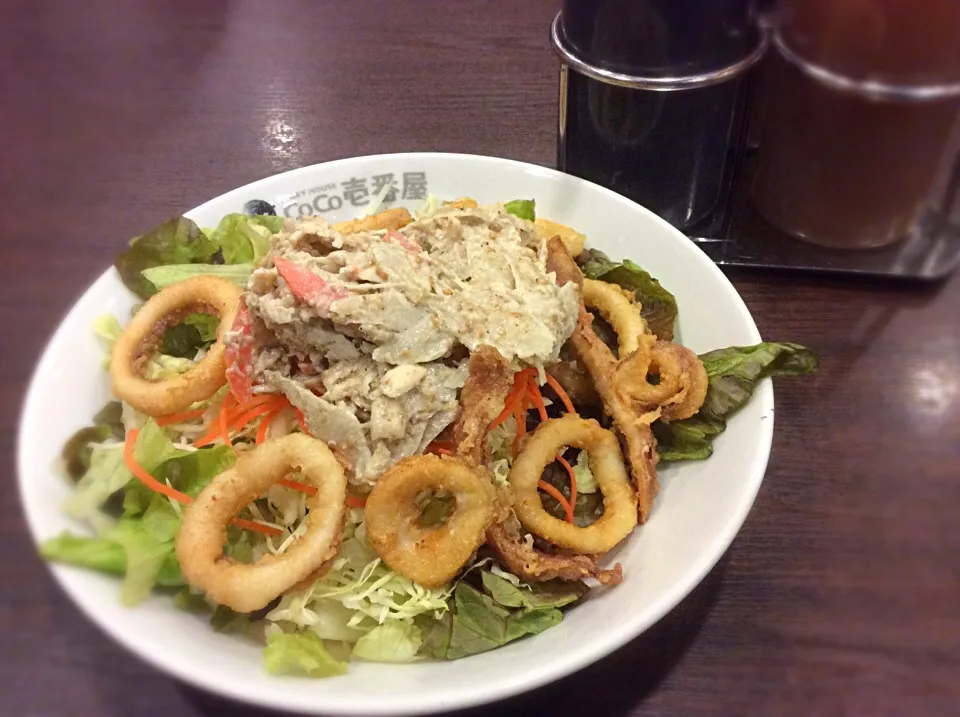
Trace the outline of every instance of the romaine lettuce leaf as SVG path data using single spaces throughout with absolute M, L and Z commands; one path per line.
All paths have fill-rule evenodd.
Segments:
M 438 618 L 428 614 L 419 615 L 414 621 L 421 627 L 423 638 L 419 653 L 424 656 L 436 659 L 446 659 L 452 632 L 452 623 L 453 617 L 451 612 L 447 611 Z
M 101 533 L 99 538 L 84 538 L 65 534 L 41 545 L 41 554 L 48 559 L 125 576 L 121 597 L 124 603 L 131 604 L 143 600 L 157 582 L 163 585 L 181 585 L 182 581 L 174 552 L 174 540 L 180 526 L 182 514 L 179 505 L 175 506 L 165 497 L 151 491 L 133 477 L 123 461 L 123 444 L 93 447 L 90 466 L 64 507 L 69 515 L 90 521 Z M 228 446 L 219 446 L 190 451 L 178 449 L 152 420 L 144 424 L 134 448 L 134 454 L 139 464 L 159 480 L 195 497 L 213 477 L 232 465 L 236 457 Z M 98 508 L 120 489 L 124 490 L 124 514 L 115 525 L 108 525 Z
M 205 275 L 216 276 L 228 279 L 244 288 L 254 267 L 253 263 L 221 264 L 175 264 L 158 266 L 145 269 L 141 274 L 159 290 L 194 276 Z
M 633 292 L 637 300 L 641 305 L 641 314 L 647 322 L 651 331 L 661 340 L 673 341 L 674 327 L 678 312 L 676 298 L 654 278 L 639 266 L 627 259 L 620 263 L 611 261 L 604 253 L 594 249 L 586 249 L 576 260 L 587 278 L 613 283 Z
M 104 314 L 95 319 L 92 327 L 95 334 L 104 341 L 107 349 L 111 349 L 113 345 L 122 333 L 122 327 L 116 317 L 111 314 Z
M 515 583 L 488 570 L 484 570 L 481 574 L 484 590 L 501 606 L 513 608 L 526 608 L 532 610 L 542 610 L 562 607 L 576 601 L 587 592 L 587 587 L 582 582 L 548 581 L 526 585 L 519 581 Z
M 532 222 L 536 220 L 535 204 L 535 200 L 514 200 L 504 204 L 504 209 L 508 212 L 518 217 Z
M 451 637 L 445 658 L 451 660 L 491 650 L 507 643 L 507 619 L 510 615 L 509 611 L 497 605 L 492 598 L 461 582 L 455 587 Z
M 121 576 L 125 574 L 127 567 L 127 556 L 123 545 L 111 535 L 96 537 L 78 536 L 65 531 L 59 536 L 42 542 L 39 549 L 40 555 L 47 560 L 89 569 L 109 574 Z M 156 575 L 156 584 L 166 587 L 177 587 L 185 584 L 172 550 L 164 559 Z
M 589 455 L 587 451 L 581 450 L 578 454 L 576 462 L 572 466 L 576 480 L 578 493 L 587 494 L 592 494 L 598 492 L 598 486 L 589 464 Z
M 523 585 L 517 578 L 515 582 L 485 569 L 481 573 L 482 584 L 487 595 L 462 581 L 454 588 L 454 603 L 449 614 L 429 625 L 424 625 L 424 635 L 421 654 L 439 659 L 451 660 L 491 650 L 528 634 L 535 634 L 562 622 L 562 614 L 558 608 L 576 600 L 586 592 L 586 586 L 581 583 L 565 584 L 555 581 L 534 586 Z
M 243 214 L 235 213 L 225 215 L 210 236 L 211 240 L 220 249 L 224 264 L 257 264 L 269 249 L 271 236 L 282 229 L 283 217 L 264 215 L 251 216 Z
M 151 420 L 146 423 L 141 430 L 134 448 L 134 455 L 138 463 L 159 481 L 166 483 L 194 498 L 217 475 L 233 465 L 236 456 L 230 447 L 222 445 L 212 446 L 190 451 L 177 448 L 170 440 L 164 431 Z M 126 483 L 123 506 L 125 516 L 129 517 L 142 515 L 150 505 L 155 493 L 137 481 Z
M 747 403 L 761 380 L 768 377 L 810 374 L 818 371 L 818 361 L 815 353 L 807 347 L 791 343 L 765 343 L 753 346 L 724 348 L 703 354 L 700 358 L 706 370 L 709 382 L 705 400 L 699 412 L 690 418 L 670 423 L 656 421 L 652 427 L 658 442 L 658 451 L 662 461 L 699 460 L 708 458 L 713 452 L 712 442 L 714 438 L 725 430 L 727 420 Z
M 313 677 L 326 677 L 344 674 L 348 668 L 347 663 L 334 658 L 325 647 L 322 639 L 309 632 L 291 634 L 275 632 L 267 636 L 267 645 L 263 653 L 264 666 L 270 675 L 295 675 Z
M 125 570 L 121 593 L 121 602 L 126 605 L 134 605 L 146 599 L 155 585 L 162 567 L 174 554 L 174 543 L 172 537 L 168 540 L 159 540 L 147 530 L 143 521 L 132 519 L 121 519 L 114 528 L 104 536 L 122 546 L 125 557 Z
M 113 436 L 121 441 L 125 436 L 125 432 L 122 417 L 123 409 L 121 401 L 111 401 L 106 404 L 94 415 L 93 422 L 96 425 L 101 425 L 109 427 Z
M 410 620 L 388 620 L 359 638 L 353 648 L 353 655 L 368 661 L 378 662 L 401 663 L 409 662 L 415 659 L 423 641 L 422 634 L 419 628 Z
M 553 608 L 548 609 L 527 610 L 508 616 L 506 630 L 506 641 L 508 642 L 529 634 L 537 634 L 557 625 L 562 622 L 563 616 L 560 610 Z
M 74 490 L 64 503 L 64 512 L 73 519 L 95 522 L 100 509 L 112 495 L 123 488 L 133 477 L 123 462 L 123 444 L 117 444 L 106 446 L 97 446 L 91 450 L 89 466 L 78 482 Z

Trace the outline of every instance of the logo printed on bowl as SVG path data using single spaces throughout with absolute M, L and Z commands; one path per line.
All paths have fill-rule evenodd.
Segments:
M 421 171 L 402 172 L 399 177 L 394 173 L 375 174 L 367 177 L 351 176 L 345 180 L 312 187 L 279 197 L 273 203 L 282 215 L 289 218 L 301 216 L 318 216 L 350 206 L 360 208 L 367 206 L 384 188 L 390 187 L 383 199 L 383 203 L 390 203 L 400 199 L 406 201 L 423 201 L 429 196 L 427 172 Z

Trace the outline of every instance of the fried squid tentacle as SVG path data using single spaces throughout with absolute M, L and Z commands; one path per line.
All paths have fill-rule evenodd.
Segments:
M 608 570 L 599 567 L 592 556 L 582 555 L 552 554 L 535 548 L 529 535 L 525 541 L 519 521 L 514 511 L 512 489 L 503 486 L 498 492 L 496 502 L 496 516 L 494 522 L 486 531 L 486 542 L 507 569 L 522 579 L 535 582 L 556 579 L 571 581 L 592 578 L 604 584 L 618 584 L 623 576 L 619 564 Z M 453 430 L 456 456 L 471 466 L 481 466 L 489 461 L 486 437 L 489 426 L 503 409 L 506 398 L 513 384 L 514 372 L 504 358 L 492 348 L 483 347 L 470 356 L 469 375 L 461 394 L 462 409 Z
M 529 582 L 538 582 L 556 579 L 573 581 L 591 578 L 605 585 L 615 585 L 622 581 L 622 569 L 619 562 L 610 569 L 601 569 L 592 556 L 580 555 L 552 554 L 537 549 L 530 539 L 524 539 L 520 523 L 513 511 L 509 491 L 502 488 L 497 500 L 502 506 L 502 519 L 487 530 L 487 541 L 502 563 L 511 573 Z
M 513 384 L 513 372 L 507 360 L 496 350 L 488 346 L 481 346 L 471 356 L 468 363 L 468 376 L 460 395 L 461 408 L 452 431 L 452 437 L 458 457 L 469 465 L 478 466 L 489 463 L 490 457 L 486 438 L 490 424 L 503 408 L 506 397 Z
M 592 329 L 592 316 L 581 301 L 578 321 L 570 341 L 576 355 L 592 378 L 605 410 L 626 443 L 628 461 L 637 493 L 638 520 L 642 523 L 646 521 L 659 487 L 655 468 L 657 460 L 655 440 L 649 424 L 660 414 L 638 414 L 618 392 L 615 381 L 619 361 Z M 548 269 L 556 274 L 558 284 L 572 282 L 583 286 L 583 274 L 558 238 L 548 241 Z

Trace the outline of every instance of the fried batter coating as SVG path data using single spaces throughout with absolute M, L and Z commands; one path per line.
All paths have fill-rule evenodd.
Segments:
M 176 539 L 176 553 L 184 578 L 193 586 L 204 591 L 210 599 L 239 612 L 250 612 L 264 607 L 276 597 L 300 584 L 336 555 L 342 538 L 346 506 L 346 477 L 342 467 L 325 443 L 304 434 L 290 434 L 281 438 L 268 441 L 239 457 L 233 467 L 215 477 L 185 510 L 182 524 Z M 240 564 L 223 555 L 227 525 L 237 513 L 295 468 L 301 471 L 303 481 L 317 490 L 307 498 L 306 532 L 281 555 L 268 555 L 252 564 Z
M 403 459 L 380 476 L 368 498 L 365 509 L 366 530 L 373 548 L 388 566 L 424 587 L 439 587 L 449 582 L 470 559 L 484 540 L 484 533 L 494 518 L 494 488 L 485 472 L 453 457 L 430 455 L 422 455 Z M 416 501 L 422 493 L 447 494 L 455 501 L 453 510 L 441 526 L 429 527 L 421 526 L 421 511 Z
M 514 493 L 514 510 L 523 527 L 551 544 L 582 554 L 601 554 L 609 551 L 629 535 L 637 525 L 636 497 L 630 485 L 619 442 L 614 434 L 604 429 L 596 421 L 569 414 L 557 419 L 551 419 L 541 423 L 525 443 L 510 470 L 509 481 Z M 538 490 L 538 483 L 545 467 L 554 461 L 559 451 L 566 446 L 587 451 L 591 470 L 603 495 L 604 514 L 589 526 L 580 527 L 555 518 L 544 510 Z
M 208 399 L 227 382 L 223 338 L 233 325 L 240 303 L 242 290 L 231 281 L 220 277 L 196 276 L 171 285 L 151 297 L 128 323 L 112 349 L 109 369 L 114 393 L 139 411 L 154 417 L 166 416 L 188 409 L 193 403 Z M 150 358 L 159 348 L 166 330 L 178 324 L 191 313 L 203 313 L 219 316 L 220 322 L 216 340 L 201 361 L 184 373 L 159 380 L 149 380 L 143 377 L 143 371 Z

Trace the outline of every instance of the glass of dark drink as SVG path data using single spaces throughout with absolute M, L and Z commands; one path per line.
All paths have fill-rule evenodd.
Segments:
M 785 0 L 775 34 L 772 83 L 768 86 L 753 195 L 755 206 L 773 225 L 792 235 L 820 245 L 851 249 L 884 246 L 912 235 L 931 201 L 940 175 L 953 159 L 951 149 L 960 103 L 960 0 Z

